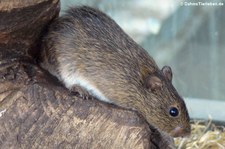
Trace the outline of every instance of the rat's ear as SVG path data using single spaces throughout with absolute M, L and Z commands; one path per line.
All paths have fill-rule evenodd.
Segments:
M 172 80 L 172 69 L 168 66 L 164 66 L 162 69 L 163 74 L 165 77 L 165 78 L 171 82 Z
M 163 88 L 162 87 L 162 83 L 161 79 L 156 76 L 149 76 L 146 80 L 145 84 L 146 82 L 146 87 L 152 90 L 155 90 Z

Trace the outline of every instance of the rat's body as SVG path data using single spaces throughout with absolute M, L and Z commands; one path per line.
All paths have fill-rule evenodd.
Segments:
M 169 67 L 165 67 L 161 72 L 156 64 L 146 51 L 133 41 L 115 22 L 102 12 L 89 7 L 71 8 L 64 16 L 55 20 L 50 26 L 47 34 L 43 41 L 41 59 L 41 66 L 60 79 L 69 90 L 76 86 L 80 86 L 98 99 L 110 103 L 126 108 L 133 109 L 142 114 L 147 121 L 154 126 L 174 136 L 183 136 L 190 133 L 189 118 L 184 101 L 177 93 L 171 83 L 172 73 Z M 179 110 L 179 115 L 174 117 L 169 114 L 172 106 Z

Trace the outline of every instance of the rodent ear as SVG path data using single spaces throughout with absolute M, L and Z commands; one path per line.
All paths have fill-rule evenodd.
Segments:
M 168 66 L 164 66 L 162 69 L 163 74 L 165 77 L 165 78 L 171 82 L 172 80 L 172 69 Z
M 162 87 L 162 83 L 161 79 L 156 76 L 149 76 L 146 81 L 146 84 L 147 88 L 152 89 L 150 90 L 155 90 L 163 88 Z

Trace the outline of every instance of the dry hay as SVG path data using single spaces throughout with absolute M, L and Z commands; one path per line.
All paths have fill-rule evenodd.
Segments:
M 225 126 L 219 127 L 212 123 L 212 120 L 207 121 L 209 122 L 198 121 L 194 121 L 192 124 L 192 133 L 190 137 L 188 138 L 176 138 L 175 141 L 176 147 L 179 149 L 225 149 Z

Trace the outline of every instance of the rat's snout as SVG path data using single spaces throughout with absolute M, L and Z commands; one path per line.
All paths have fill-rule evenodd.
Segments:
M 173 137 L 186 137 L 190 136 L 191 132 L 191 128 L 189 127 L 184 128 L 184 127 L 177 126 L 175 129 L 170 132 L 170 135 Z

